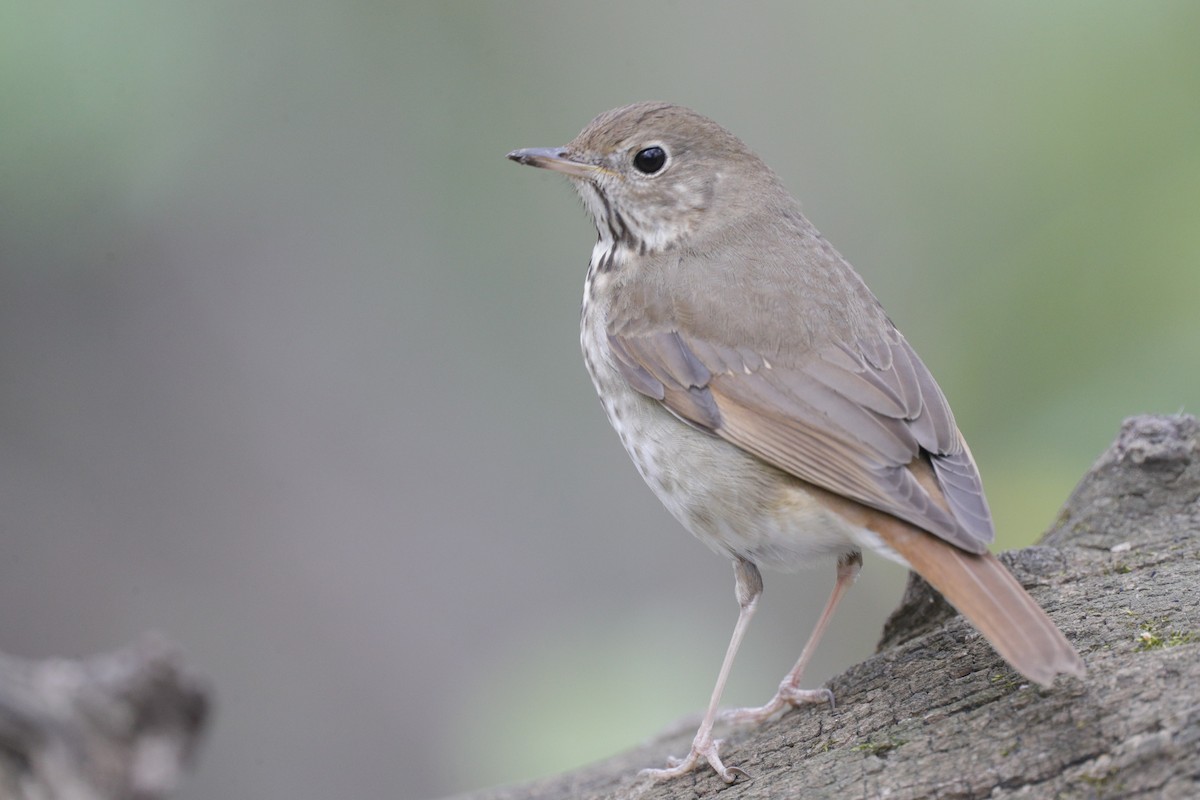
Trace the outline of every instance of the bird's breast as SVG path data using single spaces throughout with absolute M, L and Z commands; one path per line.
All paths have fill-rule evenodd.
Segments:
M 634 390 L 622 377 L 607 337 L 607 314 L 616 285 L 611 272 L 591 268 L 586 282 L 581 317 L 581 342 L 585 363 L 606 415 L 642 478 L 674 517 L 710 548 L 725 555 L 746 558 L 760 565 L 782 569 L 796 569 L 817 555 L 840 553 L 854 547 L 854 531 L 810 496 L 802 483 L 718 437 L 702 432 L 678 419 L 659 402 Z

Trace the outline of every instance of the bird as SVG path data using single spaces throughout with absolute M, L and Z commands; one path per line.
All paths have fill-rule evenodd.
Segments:
M 1084 676 L 1084 662 L 1062 632 L 990 551 L 995 529 L 975 460 L 935 379 L 856 271 L 806 218 L 780 178 L 739 137 L 698 112 L 669 102 L 639 102 L 601 113 L 564 147 L 515 149 L 508 159 L 566 175 L 579 194 L 598 232 L 584 283 L 580 336 L 586 367 L 608 418 L 640 474 L 670 513 L 699 540 L 733 563 L 739 614 L 705 713 L 687 755 L 643 772 L 655 780 L 669 780 L 707 764 L 727 783 L 747 774 L 723 761 L 713 727 L 719 722 L 754 724 L 801 704 L 833 701 L 829 689 L 801 689 L 802 676 L 842 597 L 859 574 L 864 549 L 901 563 L 919 574 L 973 624 L 1012 667 L 1035 683 L 1050 686 L 1057 675 Z M 835 586 L 794 667 L 765 706 L 721 712 L 720 697 L 763 588 L 760 567 L 789 572 L 822 560 L 835 564 Z

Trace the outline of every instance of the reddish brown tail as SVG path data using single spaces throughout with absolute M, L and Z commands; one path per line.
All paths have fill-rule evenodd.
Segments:
M 936 537 L 889 516 L 879 514 L 868 526 L 878 534 L 975 626 L 1009 664 L 1032 681 L 1047 687 L 1059 673 L 1082 677 L 1086 671 L 1082 659 L 1052 621 L 991 552 L 980 555 L 968 553 Z

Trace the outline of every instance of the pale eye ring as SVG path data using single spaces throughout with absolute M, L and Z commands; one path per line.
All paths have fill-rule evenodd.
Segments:
M 662 171 L 667 161 L 667 153 L 661 146 L 653 145 L 640 150 L 633 156 L 633 165 L 640 172 L 646 175 L 652 175 Z

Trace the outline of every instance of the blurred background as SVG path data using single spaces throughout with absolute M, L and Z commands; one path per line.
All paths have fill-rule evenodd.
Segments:
M 180 798 L 428 797 L 556 772 L 625 748 L 705 704 L 736 613 L 730 566 L 694 541 L 657 505 L 608 428 L 578 354 L 577 311 L 594 232 L 565 180 L 506 162 L 509 149 L 566 143 L 599 111 L 639 99 L 666 99 L 690 105 L 731 127 L 781 173 L 817 226 L 856 265 L 941 382 L 982 469 L 1004 549 L 1032 543 L 1127 414 L 1195 410 L 1200 400 L 1200 47 L 1200 6 L 1190 3 L 537 3 L 87 2 L 5 3 L 0 31 L 0 650 L 29 657 L 84 655 L 115 647 L 152 628 L 172 638 L 219 693 L 215 727 Z M 832 564 L 795 575 L 766 574 L 766 594 L 725 698 L 730 705 L 764 702 L 795 658 L 833 581 Z M 812 686 L 868 656 L 905 579 L 901 570 L 872 557 L 810 672 Z

